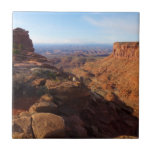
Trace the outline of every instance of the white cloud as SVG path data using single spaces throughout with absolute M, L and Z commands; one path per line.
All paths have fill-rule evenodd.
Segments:
M 113 17 L 105 18 L 107 17 L 103 18 L 102 18 L 98 20 L 91 17 L 85 16 L 84 19 L 91 24 L 95 26 L 100 27 L 106 32 L 111 33 L 109 32 L 116 33 L 125 33 L 134 34 L 138 34 L 138 24 L 135 20 L 127 18 L 128 19 L 124 18 L 111 18 Z

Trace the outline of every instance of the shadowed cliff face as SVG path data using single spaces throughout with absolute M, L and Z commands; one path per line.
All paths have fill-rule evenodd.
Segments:
M 119 58 L 134 59 L 138 59 L 139 57 L 139 42 L 116 42 L 115 44 L 114 42 L 113 49 L 113 53 L 112 53 L 115 58 Z
M 29 37 L 28 31 L 25 30 L 20 28 L 17 28 L 13 30 L 13 47 L 14 49 L 18 49 L 20 51 L 25 50 L 29 52 L 34 52 L 33 44 L 31 39 Z

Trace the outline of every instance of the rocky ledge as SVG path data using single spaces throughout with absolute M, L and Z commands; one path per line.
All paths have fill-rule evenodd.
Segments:
M 112 53 L 115 58 L 119 58 L 130 59 L 138 59 L 139 57 L 139 42 L 115 42 L 113 46 L 113 53 Z

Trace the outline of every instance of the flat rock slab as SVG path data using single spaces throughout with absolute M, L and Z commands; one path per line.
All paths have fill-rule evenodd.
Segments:
M 65 127 L 63 118 L 59 116 L 49 113 L 36 113 L 32 115 L 32 127 L 35 138 L 60 138 L 64 137 L 65 133 L 64 135 L 64 129 Z

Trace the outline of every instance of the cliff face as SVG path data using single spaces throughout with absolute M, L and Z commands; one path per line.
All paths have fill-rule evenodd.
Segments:
M 114 42 L 113 49 L 113 53 L 112 53 L 115 58 L 119 58 L 132 59 L 138 59 L 139 57 L 139 42 L 116 42 L 115 44 Z
M 13 49 L 18 49 L 16 50 L 22 51 L 24 50 L 30 52 L 34 52 L 33 44 L 31 39 L 29 37 L 28 31 L 25 30 L 21 28 L 17 28 L 13 30 Z

